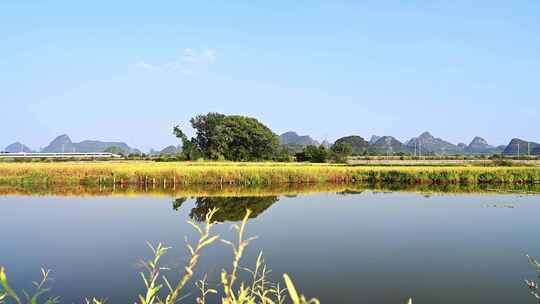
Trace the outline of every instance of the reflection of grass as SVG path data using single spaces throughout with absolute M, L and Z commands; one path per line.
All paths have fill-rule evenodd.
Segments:
M 0 185 L 100 185 L 105 186 L 130 184 L 148 187 L 197 184 L 232 185 L 258 185 L 315 183 L 328 182 L 336 183 L 373 182 L 419 184 L 433 183 L 440 184 L 515 183 L 532 183 L 540 181 L 540 167 L 503 167 L 457 166 L 417 166 L 413 167 L 397 166 L 352 166 L 332 164 L 264 163 L 198 162 L 178 162 L 164 163 L 128 161 L 124 162 L 77 162 L 55 163 L 0 163 Z
M 293 196 L 304 194 L 330 192 L 342 194 L 356 194 L 366 191 L 400 191 L 426 193 L 451 193 L 455 194 L 470 193 L 497 194 L 501 193 L 540 194 L 540 184 L 500 184 L 496 185 L 486 184 L 414 184 L 392 183 L 357 183 L 351 184 L 318 183 L 314 184 L 275 184 L 263 186 L 207 185 L 189 185 L 175 188 L 167 187 L 143 187 L 135 185 L 115 186 L 59 186 L 33 185 L 29 184 L 9 186 L 0 186 L 0 195 L 46 195 L 69 196 L 155 196 L 192 197 L 256 197 L 279 196 Z
M 205 276 L 194 284 L 199 290 L 199 295 L 194 302 L 191 298 L 189 303 L 205 304 L 211 296 L 213 302 L 220 302 L 224 304 L 267 304 L 274 303 L 279 304 L 286 303 L 286 293 L 288 302 L 295 304 L 315 304 L 320 302 L 315 299 L 308 300 L 305 296 L 298 293 L 291 279 L 286 273 L 283 277 L 286 289 L 279 284 L 270 282 L 268 276 L 270 271 L 265 264 L 260 253 L 253 270 L 242 267 L 241 262 L 245 249 L 253 238 L 246 237 L 245 234 L 247 221 L 250 216 L 249 209 L 244 215 L 240 224 L 233 226 L 237 233 L 237 239 L 233 242 L 225 240 L 220 240 L 224 243 L 231 246 L 233 253 L 233 261 L 230 269 L 221 271 L 221 290 L 209 288 Z M 154 255 L 151 260 L 144 262 L 146 272 L 140 273 L 146 289 L 138 297 L 137 304 L 166 304 L 187 303 L 190 294 L 186 291 L 188 284 L 193 284 L 193 278 L 201 256 L 204 250 L 221 238 L 211 231 L 215 221 L 214 216 L 218 209 L 211 209 L 204 215 L 204 225 L 200 226 L 192 222 L 189 222 L 199 234 L 199 238 L 196 243 L 187 245 L 189 257 L 183 272 L 178 281 L 170 281 L 163 273 L 168 269 L 160 266 L 160 261 L 169 249 L 161 244 L 157 246 L 150 246 Z M 27 295 L 27 302 L 9 286 L 4 268 L 0 268 L 0 303 L 4 303 L 10 300 L 17 304 L 36 304 L 40 303 L 47 304 L 59 303 L 57 298 L 50 298 L 42 302 L 38 298 L 51 290 L 45 286 L 49 280 L 49 271 L 42 271 L 43 278 L 40 283 L 35 283 L 36 291 L 34 295 Z M 240 281 L 240 271 L 248 271 L 251 281 Z M 102 304 L 106 301 L 95 298 L 85 300 L 87 304 Z

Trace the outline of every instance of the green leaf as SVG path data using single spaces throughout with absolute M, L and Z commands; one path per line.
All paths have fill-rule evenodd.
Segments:
M 298 304 L 300 303 L 300 299 L 297 292 L 295 287 L 292 281 L 288 275 L 286 274 L 283 275 L 285 283 L 293 304 Z
M 37 301 L 39 296 L 49 291 L 51 289 L 38 289 L 35 294 L 31 297 L 28 303 L 29 304 L 38 304 L 38 302 Z
M 4 267 L 0 267 L 0 284 L 1 284 L 5 294 L 10 297 L 18 304 L 22 304 L 21 300 L 19 298 L 15 292 L 9 287 L 7 280 L 7 275 L 6 275 Z

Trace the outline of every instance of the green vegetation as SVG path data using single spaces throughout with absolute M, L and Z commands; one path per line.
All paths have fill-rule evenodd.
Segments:
M 342 142 L 338 142 L 340 143 L 336 143 L 331 147 L 332 155 L 332 156 L 335 162 L 344 163 L 347 161 L 347 157 L 351 155 L 352 153 L 352 146 L 350 143 Z
M 308 145 L 302 151 L 302 152 L 296 154 L 296 157 L 297 161 L 301 162 L 324 163 L 328 160 L 330 153 L 327 148 L 321 145 L 320 146 Z
M 295 154 L 296 160 L 300 162 L 325 163 L 329 161 L 337 163 L 347 163 L 347 157 L 351 155 L 352 151 L 352 146 L 348 143 L 341 142 L 335 144 L 329 149 L 322 145 L 317 146 L 313 145 L 309 145 L 305 146 L 301 152 Z
M 250 218 L 255 218 L 260 214 L 261 214 L 279 200 L 277 196 L 265 196 L 251 197 L 247 197 L 199 197 L 195 199 L 195 206 L 190 212 L 189 217 L 197 221 L 202 221 L 207 213 L 211 210 L 215 209 L 219 210 L 215 213 L 214 220 L 219 222 L 234 221 L 241 221 L 246 210 L 251 210 L 250 214 Z M 175 203 L 179 200 L 177 199 Z
M 170 185 L 159 185 L 147 187 L 136 185 L 106 186 L 102 185 L 76 186 L 40 185 L 26 184 L 10 186 L 0 186 L 0 195 L 33 195 L 40 196 L 44 195 L 65 196 L 155 196 L 177 197 L 173 203 L 173 209 L 180 209 L 183 203 L 189 197 L 243 198 L 250 197 L 250 202 L 236 204 L 244 206 L 243 210 L 247 208 L 254 210 L 253 215 L 257 215 L 257 211 L 265 208 L 264 198 L 284 196 L 292 196 L 331 192 L 345 195 L 359 193 L 366 191 L 385 192 L 413 192 L 426 195 L 455 194 L 468 194 L 472 193 L 485 195 L 498 194 L 520 194 L 525 195 L 540 194 L 540 184 L 445 184 L 360 183 L 305 183 L 299 184 L 245 185 L 215 185 L 199 184 L 174 187 Z M 262 197 L 264 201 L 257 201 L 257 197 Z M 221 209 L 220 213 L 229 209 Z M 232 218 L 228 214 L 225 218 Z M 220 201 L 215 201 L 217 205 Z
M 122 162 L 74 162 L 52 163 L 0 163 L 0 185 L 26 185 L 71 186 L 84 185 L 88 186 L 135 185 L 142 187 L 168 186 L 192 184 L 237 185 L 261 185 L 323 183 L 365 183 L 438 184 L 529 184 L 540 183 L 540 167 L 529 166 L 519 167 L 473 166 L 353 166 L 338 164 L 308 164 L 261 162 L 253 163 L 218 162 L 148 162 L 124 161 Z
M 137 296 L 139 304 L 162 304 L 191 303 L 204 304 L 208 301 L 219 302 L 226 304 L 266 304 L 270 303 L 315 304 L 320 302 L 316 299 L 308 299 L 297 291 L 291 279 L 287 274 L 283 275 L 284 284 L 270 282 L 268 278 L 270 271 L 260 253 L 253 269 L 243 268 L 241 262 L 244 253 L 249 243 L 255 238 L 246 236 L 246 227 L 251 211 L 246 210 L 240 224 L 233 226 L 238 238 L 234 241 L 222 240 L 220 236 L 213 233 L 212 229 L 216 222 L 215 216 L 219 209 L 208 210 L 204 217 L 204 222 L 202 226 L 190 221 L 188 222 L 200 234 L 197 242 L 187 245 L 189 257 L 179 281 L 173 282 L 164 274 L 168 269 L 161 265 L 162 257 L 171 249 L 160 244 L 156 246 L 149 245 L 153 253 L 153 257 L 144 263 L 146 271 L 140 273 L 146 289 Z M 206 274 L 200 281 L 193 282 L 194 275 L 203 251 L 214 244 L 219 240 L 231 247 L 233 252 L 233 261 L 229 269 L 225 269 L 221 272 L 219 290 L 208 286 Z M 50 287 L 45 286 L 49 284 L 49 270 L 42 270 L 42 279 L 39 283 L 35 283 L 36 291 L 31 295 L 24 292 L 25 297 L 21 297 L 9 286 L 5 269 L 0 266 L 0 303 L 5 303 L 9 300 L 17 304 L 52 304 L 59 303 L 60 298 L 49 298 L 41 302 L 39 298 L 50 291 Z M 187 289 L 191 283 L 199 290 L 199 295 L 194 299 L 190 298 Z M 104 304 L 105 300 L 94 298 L 85 300 L 85 304 Z M 240 274 L 243 270 L 247 273 L 251 281 L 240 281 Z
M 250 161 L 267 160 L 275 160 L 281 152 L 278 136 L 267 127 L 254 118 L 234 115 L 229 116 L 217 113 L 209 113 L 206 115 L 200 115 L 191 119 L 191 125 L 196 131 L 196 137 L 189 139 L 181 129 L 179 125 L 174 128 L 174 134 L 182 141 L 183 147 L 183 156 L 189 160 L 193 160 L 202 157 L 206 159 L 214 160 Z

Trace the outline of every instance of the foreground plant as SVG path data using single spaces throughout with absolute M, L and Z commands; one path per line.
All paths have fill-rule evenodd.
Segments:
M 225 240 L 220 241 L 232 247 L 234 256 L 231 269 L 222 271 L 221 276 L 222 289 L 221 304 L 283 304 L 289 302 L 293 304 L 320 304 L 318 299 L 310 299 L 298 292 L 292 280 L 287 273 L 282 276 L 286 287 L 282 289 L 280 283 L 273 283 L 269 281 L 270 270 L 265 263 L 261 252 L 257 258 L 254 269 L 241 267 L 241 262 L 245 249 L 255 237 L 245 237 L 246 227 L 251 211 L 247 210 L 240 224 L 233 226 L 237 233 L 237 240 L 233 242 Z M 146 271 L 140 273 L 145 286 L 145 291 L 138 295 L 137 304 L 173 304 L 187 302 L 188 294 L 184 294 L 184 289 L 193 278 L 197 264 L 204 249 L 218 240 L 220 235 L 214 235 L 211 230 L 215 223 L 214 217 L 218 209 L 213 208 L 206 215 L 204 224 L 200 226 L 191 221 L 187 221 L 199 234 L 198 240 L 194 245 L 186 244 L 190 257 L 177 284 L 173 284 L 161 273 L 169 269 L 159 265 L 162 258 L 170 248 L 164 246 L 160 243 L 156 246 L 148 245 L 153 253 L 153 258 L 143 263 Z M 49 277 L 50 271 L 42 269 L 42 280 L 38 283 L 34 282 L 35 292 L 31 295 L 23 291 L 25 301 L 9 286 L 4 268 L 0 267 L 0 304 L 7 304 L 9 299 L 16 304 L 59 304 L 59 298 L 49 298 L 43 302 L 39 302 L 39 297 L 50 290 L 46 285 L 50 281 Z M 206 274 L 201 279 L 193 284 L 201 293 L 195 300 L 195 304 L 206 304 L 209 296 L 219 294 L 218 290 L 209 287 Z M 239 271 L 247 271 L 250 275 L 251 282 L 238 281 Z M 105 299 L 93 298 L 84 300 L 84 304 L 106 304 Z M 413 300 L 409 299 L 408 304 L 412 304 Z
M 537 282 L 532 280 L 525 280 L 525 282 L 532 296 L 536 299 L 539 304 L 540 302 L 539 287 Z M 535 259 L 527 255 L 527 257 L 529 261 L 538 272 L 540 273 L 540 263 Z M 537 277 L 540 279 L 540 276 Z
M 30 294 L 23 290 L 24 298 L 20 296 L 9 286 L 6 273 L 4 267 L 0 267 L 0 284 L 2 288 L 0 291 L 0 303 L 6 303 L 10 299 L 14 302 L 18 304 L 35 304 L 39 303 L 39 297 L 50 290 L 50 288 L 46 287 L 50 280 L 49 273 L 50 275 L 50 270 L 41 269 L 41 280 L 38 282 L 33 282 L 35 289 L 33 294 Z M 52 297 L 45 300 L 44 304 L 54 304 L 59 303 L 57 298 L 52 298 Z

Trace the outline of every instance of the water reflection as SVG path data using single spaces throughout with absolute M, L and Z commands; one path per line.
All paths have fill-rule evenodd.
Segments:
M 503 184 L 499 185 L 477 184 L 430 184 L 416 185 L 391 183 L 387 184 L 344 184 L 323 183 L 319 184 L 279 184 L 253 187 L 243 186 L 188 185 L 184 187 L 175 189 L 158 187 L 149 189 L 135 186 L 111 187 L 74 186 L 70 187 L 35 187 L 31 185 L 0 186 L 0 195 L 30 195 L 47 196 L 51 195 L 60 196 L 138 196 L 142 195 L 161 196 L 188 197 L 260 197 L 281 196 L 294 197 L 301 194 L 326 193 L 332 192 L 344 195 L 359 194 L 365 191 L 380 192 L 395 192 L 399 191 L 410 192 L 418 192 L 424 194 L 450 193 L 457 194 L 481 193 L 486 194 L 511 193 L 524 194 L 540 194 L 540 184 Z
M 189 214 L 190 218 L 197 221 L 205 221 L 205 216 L 210 209 L 217 208 L 218 210 L 214 217 L 215 221 L 219 222 L 234 221 L 241 221 L 247 209 L 252 211 L 250 218 L 255 218 L 261 214 L 280 199 L 276 196 L 265 196 L 261 197 L 253 196 L 251 197 L 199 197 L 195 199 L 194 207 L 191 210 Z M 173 210 L 179 210 L 187 200 L 186 196 L 173 200 Z

